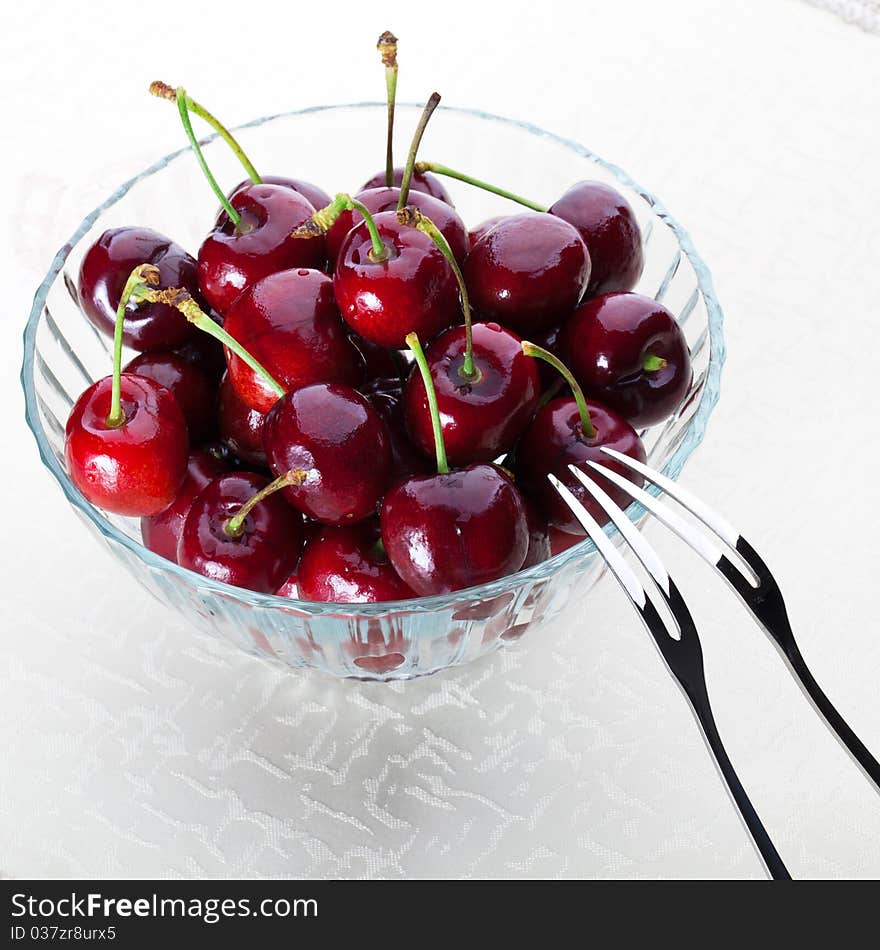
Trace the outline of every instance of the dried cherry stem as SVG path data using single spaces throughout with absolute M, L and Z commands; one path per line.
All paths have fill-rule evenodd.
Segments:
M 114 334 L 113 368 L 111 390 L 111 404 L 106 423 L 110 428 L 118 428 L 124 424 L 126 417 L 121 405 L 121 364 L 124 320 L 128 303 L 133 299 L 138 302 L 138 293 L 158 286 L 160 279 L 160 272 L 154 265 L 142 264 L 133 269 L 125 284 L 117 307 Z
M 559 372 L 570 387 L 579 411 L 583 432 L 589 438 L 595 438 L 597 434 L 591 420 L 583 391 L 571 372 L 560 359 L 548 350 L 524 340 L 521 345 L 524 354 L 531 357 L 543 359 Z
M 413 354 L 424 384 L 431 417 L 434 439 L 438 473 L 447 474 L 449 470 L 435 388 L 428 364 L 417 334 L 413 332 L 406 336 L 406 342 Z
M 215 338 L 247 364 L 257 375 L 261 377 L 279 399 L 287 392 L 259 361 L 254 357 L 237 341 L 202 310 L 185 288 L 173 288 L 159 291 L 148 288 L 144 289 L 136 288 L 133 299 L 166 304 L 177 309 L 197 328 Z
M 463 313 L 465 322 L 466 348 L 464 361 L 458 373 L 465 382 L 473 384 L 481 378 L 480 370 L 475 366 L 473 355 L 472 326 L 472 317 L 466 285 L 461 270 L 445 237 L 431 220 L 417 209 L 411 207 L 407 207 L 397 212 L 398 222 L 404 226 L 411 226 L 426 234 L 440 250 L 454 272 L 459 288 Z
M 371 263 L 380 263 L 388 259 L 389 252 L 380 235 L 372 214 L 364 204 L 344 193 L 340 193 L 324 208 L 317 211 L 290 234 L 295 238 L 312 238 L 326 233 L 344 211 L 357 211 L 362 215 L 370 236 L 372 246 L 368 256 Z
M 253 184 L 262 184 L 262 179 L 239 143 L 228 129 L 212 114 L 203 106 L 184 92 L 188 111 L 197 114 L 212 127 L 229 147 L 241 164 Z M 149 91 L 154 96 L 176 102 L 178 90 L 161 81 L 155 81 L 150 84 Z
M 249 514 L 256 505 L 272 494 L 286 487 L 302 485 L 307 476 L 307 472 L 299 469 L 291 469 L 271 482 L 245 502 L 235 515 L 226 522 L 223 527 L 224 532 L 233 539 L 239 539 L 244 532 L 244 524 Z
M 392 187 L 394 170 L 393 155 L 393 132 L 398 71 L 397 56 L 397 39 L 390 31 L 386 31 L 381 34 L 377 43 L 377 49 L 381 55 L 382 62 L 385 68 L 387 109 L 386 172 L 385 170 L 386 187 Z
M 544 206 L 506 190 L 436 162 L 424 162 L 420 161 L 415 164 L 415 170 L 421 174 L 430 172 L 458 180 L 513 201 L 538 212 L 548 212 L 548 207 Z
M 404 209 L 407 204 L 411 181 L 418 151 L 425 129 L 430 118 L 442 98 L 438 93 L 434 91 L 426 104 L 414 134 L 411 144 L 401 183 L 398 205 L 398 211 Z

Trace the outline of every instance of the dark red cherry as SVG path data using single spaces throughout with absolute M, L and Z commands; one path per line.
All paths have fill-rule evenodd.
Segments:
M 427 474 L 433 470 L 431 462 L 416 447 L 411 440 L 405 425 L 402 402 L 402 392 L 398 381 L 386 380 L 387 385 L 371 385 L 365 394 L 386 425 L 391 445 L 393 481 L 417 474 Z
M 216 385 L 226 371 L 226 361 L 223 346 L 218 340 L 203 332 L 197 332 L 195 337 L 173 350 L 174 353 L 198 369 Z M 215 321 L 222 325 L 222 321 L 216 314 L 211 314 Z
M 187 424 L 191 442 L 195 444 L 211 437 L 216 429 L 216 413 L 217 395 L 215 386 L 202 370 L 173 352 L 150 352 L 136 357 L 124 367 L 123 372 L 137 374 L 151 379 L 168 389 L 173 394 L 181 409 Z
M 503 214 L 486 219 L 469 231 L 469 248 L 472 249 L 489 231 L 506 218 Z
M 389 436 L 381 417 L 363 395 L 344 385 L 320 383 L 301 388 L 282 397 L 267 415 L 263 429 L 263 440 L 270 467 L 277 477 L 290 470 L 305 472 L 302 483 L 284 488 L 288 501 L 309 517 L 324 524 L 346 524 L 361 520 L 373 513 L 389 482 L 392 458 Z
M 107 376 L 88 387 L 74 404 L 66 426 L 65 455 L 70 478 L 87 500 L 106 511 L 125 516 L 141 517 L 159 513 L 173 502 L 183 481 L 187 463 L 189 438 L 183 413 L 171 392 L 147 377 L 131 374 L 121 374 L 120 392 L 125 421 L 116 428 L 106 424 L 111 408 L 112 377 Z
M 453 202 L 447 190 L 438 177 L 428 172 L 423 173 L 413 172 L 410 183 L 410 190 L 428 195 L 452 206 Z M 362 186 L 361 191 L 386 186 L 386 180 L 385 171 L 377 173 Z M 400 187 L 405 169 L 401 166 L 393 169 L 393 186 Z
M 574 185 L 550 207 L 549 212 L 567 221 L 576 227 L 589 248 L 592 268 L 586 296 L 592 296 L 612 291 L 625 291 L 633 288 L 641 275 L 644 263 L 641 232 L 632 208 L 621 194 L 610 186 L 598 181 L 583 181 Z
M 261 175 L 262 183 L 286 187 L 301 195 L 316 209 L 326 207 L 332 200 L 331 196 L 318 186 L 306 181 L 285 176 Z M 249 187 L 254 183 L 247 179 L 238 184 L 228 195 L 230 199 L 242 190 Z
M 558 357 L 560 356 L 559 339 L 560 327 L 555 327 L 535 336 L 532 341 Z M 538 359 L 538 367 L 543 391 L 547 390 L 552 386 L 562 382 L 557 370 L 545 361 Z
M 469 249 L 468 233 L 463 221 L 451 205 L 426 193 L 410 190 L 408 205 L 418 210 L 432 221 L 445 237 L 457 261 L 463 261 Z M 337 261 L 342 244 L 350 229 L 364 220 L 359 211 L 342 211 L 326 235 L 328 260 L 333 264 Z M 399 188 L 378 187 L 355 194 L 355 199 L 361 202 L 374 215 L 384 212 L 396 210 L 399 197 Z
M 229 471 L 229 466 L 210 452 L 196 449 L 189 456 L 185 477 L 176 497 L 171 505 L 159 514 L 142 518 L 140 524 L 143 543 L 151 551 L 175 563 L 177 562 L 177 551 L 180 535 L 184 521 L 194 499 L 213 479 Z
M 549 531 L 549 537 L 551 556 L 555 556 L 584 541 L 584 535 L 573 535 L 550 526 Z
M 182 248 L 163 235 L 146 228 L 124 227 L 105 231 L 85 254 L 80 267 L 78 293 L 83 311 L 94 326 L 109 336 L 113 335 L 120 296 L 132 270 L 139 264 L 150 263 L 159 269 L 161 289 L 185 287 L 198 302 L 201 298 L 196 275 L 196 261 Z M 199 333 L 176 308 L 163 304 L 128 302 L 122 337 L 126 345 L 139 351 L 175 348 Z
M 297 570 L 297 584 L 301 599 L 345 603 L 372 603 L 413 598 L 415 593 L 401 579 L 390 562 L 382 544 L 378 527 L 369 521 L 354 526 L 325 528 L 306 545 Z
M 219 387 L 217 412 L 219 432 L 224 442 L 238 458 L 250 465 L 267 467 L 267 461 L 264 449 L 262 436 L 265 414 L 249 407 L 239 398 L 228 376 L 223 378 Z
M 401 375 L 407 371 L 408 365 L 405 353 L 378 345 L 352 332 L 349 337 L 364 359 L 365 369 L 365 386 L 369 387 L 370 381 L 379 380 L 397 380 L 398 389 L 401 384 Z M 362 385 L 361 391 L 366 391 Z
M 633 293 L 610 293 L 587 301 L 566 321 L 559 338 L 562 357 L 587 394 L 619 412 L 636 428 L 644 428 L 664 420 L 679 408 L 691 384 L 692 370 L 689 350 L 684 334 L 672 313 L 653 298 Z
M 441 334 L 429 347 L 426 354 L 436 392 L 447 458 L 451 465 L 458 466 L 480 461 L 492 461 L 509 451 L 532 417 L 540 395 L 538 361 L 523 354 L 520 337 L 496 324 L 473 324 L 473 351 L 476 379 L 469 381 L 461 375 L 466 349 L 466 332 L 464 327 L 454 327 Z M 434 458 L 435 444 L 430 410 L 422 376 L 415 368 L 404 389 L 404 412 L 407 428 L 415 444 L 429 457 Z
M 353 386 L 360 384 L 364 373 L 362 355 L 349 339 L 348 328 L 339 315 L 333 292 L 333 281 L 325 274 L 314 269 L 300 268 L 276 272 L 254 283 L 238 296 L 227 313 L 223 328 L 239 343 L 288 391 L 317 382 L 338 382 Z M 275 391 L 238 356 L 228 350 L 229 377 L 239 397 L 250 407 L 265 413 L 271 409 L 278 397 Z
M 468 255 L 463 270 L 472 306 L 482 319 L 496 321 L 528 338 L 557 325 L 572 312 L 580 300 L 590 276 L 590 255 L 582 238 L 573 226 L 553 215 L 533 212 L 507 217 L 486 233 Z
M 551 546 L 550 531 L 546 517 L 536 504 L 528 498 L 523 497 L 529 534 L 529 540 L 527 553 L 521 569 L 525 569 L 544 562 L 551 556 Z
M 585 462 L 594 461 L 621 473 L 640 486 L 643 479 L 601 451 L 601 447 L 607 446 L 642 462 L 646 460 L 645 450 L 640 438 L 628 422 L 612 410 L 598 403 L 587 400 L 590 419 L 596 431 L 595 437 L 590 438 L 584 432 L 577 404 L 572 397 L 554 399 L 539 410 L 518 445 L 516 463 L 519 483 L 532 499 L 538 503 L 552 527 L 583 537 L 586 532 L 546 476 L 551 473 L 569 488 L 601 526 L 610 519 L 568 469 L 569 464 L 577 465 L 591 476 L 593 471 Z M 606 481 L 602 486 L 616 503 L 626 508 L 631 501 L 625 492 Z
M 400 225 L 394 212 L 382 212 L 374 218 L 388 258 L 375 264 L 370 257 L 372 246 L 366 223 L 362 222 L 349 232 L 341 248 L 334 277 L 334 290 L 342 316 L 357 333 L 375 343 L 391 348 L 402 349 L 407 333 L 416 332 L 422 339 L 429 339 L 458 320 L 460 313 L 457 281 L 451 267 L 430 237 L 413 227 Z
M 245 187 L 234 195 L 230 203 L 241 216 L 240 226 L 236 228 L 225 212 L 221 213 L 216 224 L 200 248 L 198 258 L 198 281 L 204 298 L 216 310 L 224 315 L 238 294 L 255 282 L 275 272 L 295 267 L 322 268 L 326 255 L 325 241 L 322 236 L 295 239 L 290 234 L 312 216 L 315 209 L 302 195 L 279 185 L 262 184 Z
M 383 542 L 389 558 L 400 576 L 418 594 L 427 597 L 490 582 L 520 569 L 528 551 L 529 535 L 523 499 L 509 477 L 496 465 L 476 464 L 442 474 L 411 477 L 388 491 L 382 506 L 381 523 Z
M 267 479 L 255 473 L 240 472 L 222 476 L 211 481 L 193 501 L 183 525 L 178 550 L 178 564 L 214 580 L 262 593 L 274 593 L 295 567 L 302 547 L 303 532 L 301 515 L 287 504 L 278 492 L 258 501 L 245 518 L 240 536 L 231 536 L 227 530 L 231 518 L 257 493 L 268 485 Z

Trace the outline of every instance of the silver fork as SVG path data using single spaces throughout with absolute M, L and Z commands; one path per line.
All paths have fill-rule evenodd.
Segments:
M 814 678 L 797 645 L 780 588 L 764 561 L 740 533 L 726 520 L 693 494 L 657 471 L 615 450 L 603 448 L 604 452 L 650 481 L 692 514 L 743 561 L 740 566 L 717 546 L 709 535 L 682 518 L 668 506 L 615 471 L 592 462 L 587 464 L 639 502 L 699 554 L 724 578 L 777 648 L 808 699 L 845 749 L 873 784 L 880 791 L 880 764 L 843 718 Z
M 575 466 L 569 466 L 570 470 L 608 515 L 653 582 L 655 592 L 665 604 L 674 620 L 674 626 L 657 609 L 633 570 L 584 506 L 561 481 L 551 474 L 548 478 L 576 516 L 645 623 L 670 671 L 687 697 L 720 772 L 759 853 L 772 879 L 791 880 L 790 875 L 751 802 L 727 754 L 717 729 L 707 692 L 701 644 L 690 611 L 659 557 L 636 527 L 600 486 Z M 605 475 L 608 470 L 600 466 L 599 470 Z

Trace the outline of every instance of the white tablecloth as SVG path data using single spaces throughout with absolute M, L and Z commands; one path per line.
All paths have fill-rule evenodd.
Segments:
M 726 314 L 729 351 L 722 401 L 683 481 L 722 507 L 765 554 L 784 585 L 802 648 L 819 678 L 875 752 L 880 751 L 880 628 L 876 617 L 878 509 L 876 502 L 880 209 L 880 39 L 802 2 L 520 3 L 401 8 L 386 24 L 364 3 L 313 9 L 279 3 L 242 29 L 241 5 L 159 3 L 118 3 L 7 5 L 0 34 L 4 106 L 2 280 L 3 635 L 0 675 L 0 873 L 10 876 L 753 877 L 762 873 L 680 696 L 620 593 L 608 580 L 546 632 L 472 666 L 395 686 L 336 681 L 274 668 L 202 636 L 151 599 L 89 539 L 38 460 L 18 395 L 19 336 L 32 294 L 54 251 L 85 213 L 129 173 L 181 143 L 174 116 L 144 93 L 150 79 L 181 83 L 231 122 L 308 103 L 379 98 L 383 84 L 372 44 L 387 25 L 401 36 L 401 96 L 414 99 L 437 87 L 448 101 L 522 117 L 582 140 L 661 195 L 711 265 Z M 652 525 L 650 535 L 674 566 L 700 625 L 719 725 L 759 810 L 795 876 L 880 875 L 880 816 L 876 796 L 811 712 L 768 643 L 698 560 Z

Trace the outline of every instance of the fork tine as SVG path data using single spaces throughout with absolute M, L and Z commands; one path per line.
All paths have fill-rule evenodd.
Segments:
M 701 521 L 727 544 L 734 548 L 741 533 L 698 497 L 669 478 L 637 460 L 616 450 L 603 446 L 601 451 L 638 473 L 661 489 Z
M 643 586 L 636 575 L 599 525 L 582 504 L 564 484 L 552 474 L 548 474 L 548 478 L 553 486 L 569 506 L 589 536 L 630 599 L 639 610 L 643 609 L 647 601 L 647 596 Z

